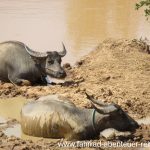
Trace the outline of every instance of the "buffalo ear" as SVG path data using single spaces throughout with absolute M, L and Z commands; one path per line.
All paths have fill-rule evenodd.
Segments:
M 52 55 L 52 52 L 50 51 L 48 51 L 46 52 L 48 56 Z
M 31 56 L 31 57 L 34 61 L 36 64 L 37 65 L 41 65 L 43 62 L 43 60 L 44 62 L 46 58 L 40 58 Z

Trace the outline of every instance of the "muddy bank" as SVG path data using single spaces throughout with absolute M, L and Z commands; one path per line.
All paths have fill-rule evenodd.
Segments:
M 68 76 L 65 81 L 65 83 L 55 84 L 48 86 L 17 87 L 9 83 L 0 84 L 0 98 L 9 97 L 14 97 L 22 95 L 28 98 L 35 98 L 43 95 L 59 93 L 59 94 L 63 94 L 69 98 L 77 105 L 83 107 L 90 107 L 90 105 L 86 98 L 85 93 L 84 95 L 85 90 L 90 92 L 94 97 L 110 102 L 114 102 L 120 105 L 129 113 L 138 118 L 144 117 L 150 114 L 150 101 L 149 103 L 150 95 L 150 81 L 149 77 L 150 73 L 150 58 L 149 51 L 143 43 L 136 40 L 128 40 L 124 39 L 118 40 L 108 39 L 102 43 L 94 50 L 89 54 L 76 63 L 76 66 L 72 67 L 68 64 L 65 64 L 64 66 L 67 72 Z
M 109 39 L 101 43 L 100 43 L 98 47 L 89 54 L 76 63 L 76 66 L 71 67 L 68 63 L 64 65 L 68 75 L 64 83 L 54 83 L 49 86 L 25 86 L 21 87 L 15 86 L 10 83 L 0 83 L 0 98 L 23 96 L 27 98 L 37 98 L 40 96 L 50 94 L 62 94 L 74 102 L 77 106 L 89 108 L 91 106 L 84 93 L 87 91 L 92 94 L 96 98 L 102 99 L 107 102 L 114 102 L 118 104 L 134 118 L 136 119 L 145 117 L 150 115 L 150 78 L 149 80 L 150 72 L 150 52 L 145 43 L 141 41 L 135 40 L 131 40 L 123 39 L 117 40 Z M 21 148 L 21 146 L 27 147 L 26 149 L 52 149 L 56 148 L 56 143 L 47 142 L 44 138 L 40 144 L 40 141 L 35 144 L 31 141 L 26 141 L 18 138 L 12 137 L 14 139 L 8 138 L 2 134 L 0 139 L 1 145 L 6 145 L 6 147 L 10 144 L 11 146 L 15 144 L 15 140 Z M 141 125 L 141 127 L 126 140 L 133 141 L 149 141 L 150 137 L 150 125 Z
M 88 146 L 82 147 L 82 145 L 79 145 L 81 146 L 74 148 L 76 147 L 70 146 L 72 147 L 63 147 L 59 146 L 61 142 L 62 143 L 67 143 L 65 142 L 71 143 L 71 141 L 66 141 L 62 139 L 50 140 L 52 139 L 46 139 L 40 138 L 42 139 L 35 141 L 37 142 L 30 140 L 26 140 L 13 136 L 7 137 L 1 130 L 0 133 L 0 150 L 51 150 L 56 149 L 54 150 L 61 149 L 77 149 L 86 150 L 91 149 L 89 150 L 106 149 L 104 150 L 110 149 L 109 146 L 104 148 L 103 145 L 100 147 L 99 148 L 91 145 L 89 149 Z M 97 139 L 98 140 L 82 141 L 77 141 L 81 143 L 87 142 L 94 143 L 107 143 L 108 141 L 111 142 L 117 143 L 121 142 L 128 143 L 138 143 L 139 145 L 142 143 L 148 143 L 150 138 L 150 126 L 148 126 L 142 125 L 136 132 L 136 133 L 129 135 L 131 136 L 126 137 L 122 137 L 122 136 L 107 140 L 103 138 Z M 122 150 L 122 149 L 126 150 L 130 149 L 127 147 L 120 147 L 122 148 L 111 147 L 111 149 L 117 149 Z M 129 148 L 133 150 L 137 150 L 137 147 L 131 147 Z M 139 150 L 140 148 L 140 146 L 138 146 Z

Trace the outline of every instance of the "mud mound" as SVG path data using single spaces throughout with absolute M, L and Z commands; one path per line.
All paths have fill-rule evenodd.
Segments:
M 141 43 L 136 40 L 114 40 L 110 39 L 106 40 L 101 44 L 93 51 L 78 63 L 78 68 L 74 68 L 73 73 L 72 71 L 73 76 L 78 75 L 84 79 L 84 83 L 83 81 L 80 85 L 80 89 L 85 89 L 89 91 L 94 94 L 95 98 L 99 98 L 103 99 L 107 101 L 112 101 L 120 105 L 131 114 L 137 114 L 137 117 L 141 117 L 150 114 L 150 101 L 149 103 L 150 95 L 150 81 L 149 77 L 150 73 L 150 57 L 149 52 L 144 49 L 148 47 L 138 43 Z

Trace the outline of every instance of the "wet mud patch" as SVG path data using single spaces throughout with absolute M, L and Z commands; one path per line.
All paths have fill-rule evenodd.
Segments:
M 20 130 L 21 130 L 19 122 L 15 119 L 6 118 L 2 117 L 0 117 L 0 126 L 1 136 L 5 134 L 5 135 L 9 137 L 11 136 L 22 137 L 20 136 L 21 132 L 17 130 L 20 128 Z

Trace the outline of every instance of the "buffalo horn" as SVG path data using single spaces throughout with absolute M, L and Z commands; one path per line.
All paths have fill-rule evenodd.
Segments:
M 59 54 L 62 58 L 63 57 L 66 55 L 67 51 L 63 42 L 62 43 L 63 47 L 63 51 L 59 52 Z
M 99 100 L 96 100 L 91 96 L 86 93 L 85 93 L 88 99 L 91 100 L 93 107 L 100 113 L 105 114 L 109 114 L 110 113 L 118 110 L 118 106 L 114 104 L 106 104 Z M 95 106 L 96 103 L 97 106 Z
M 97 111 L 98 112 L 102 114 L 108 114 L 116 111 L 119 109 L 114 105 L 109 105 L 105 107 L 96 106 L 92 101 L 92 105 Z
M 108 105 L 103 102 L 99 100 L 96 100 L 91 96 L 86 93 L 85 93 L 88 99 L 93 102 L 93 103 L 98 105 L 101 106 L 106 106 Z
M 27 52 L 28 52 L 30 56 L 42 58 L 45 57 L 47 57 L 47 53 L 43 53 L 35 51 L 34 51 L 30 49 L 25 45 L 25 48 Z

